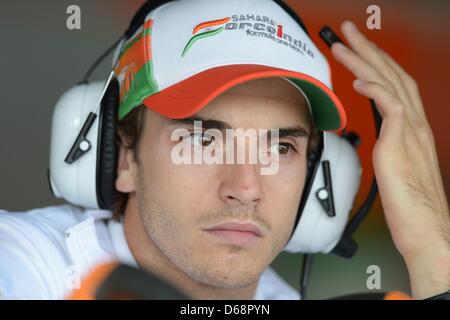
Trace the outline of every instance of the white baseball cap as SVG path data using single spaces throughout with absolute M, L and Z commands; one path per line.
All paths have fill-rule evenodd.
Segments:
M 320 130 L 335 131 L 343 129 L 346 124 L 346 114 L 341 102 L 332 90 L 330 67 L 326 59 L 299 24 L 282 8 L 273 0 L 180 0 L 170 2 L 159 7 L 148 14 L 142 26 L 122 45 L 114 71 L 120 86 L 119 120 L 123 119 L 129 112 L 139 105 L 143 104 L 152 110 L 170 118 L 184 118 L 193 115 L 226 90 L 241 83 L 259 78 L 280 77 L 289 80 L 304 92 L 309 102 L 315 127 Z

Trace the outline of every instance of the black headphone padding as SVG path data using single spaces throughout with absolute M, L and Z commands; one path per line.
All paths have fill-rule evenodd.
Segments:
M 110 84 L 101 103 L 101 108 L 99 120 L 99 135 L 97 153 L 97 174 L 96 179 L 98 204 L 101 209 L 112 209 L 116 196 L 115 182 L 117 175 L 117 161 L 118 157 L 117 136 L 117 116 L 119 101 L 119 85 L 117 80 L 113 79 Z

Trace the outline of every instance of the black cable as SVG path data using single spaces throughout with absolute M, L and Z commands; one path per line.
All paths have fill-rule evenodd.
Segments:
M 382 122 L 382 118 L 379 112 L 375 102 L 373 99 L 370 99 L 370 101 L 372 108 L 373 117 L 375 122 L 376 137 L 378 139 L 381 128 Z
M 122 39 L 124 37 L 121 37 L 113 43 L 102 55 L 98 58 L 88 70 L 85 74 L 81 82 L 79 83 L 88 83 L 89 81 L 89 77 L 90 77 L 92 73 L 97 67 L 118 45 Z
M 303 257 L 302 267 L 301 271 L 301 275 L 299 285 L 299 291 L 301 300 L 305 300 L 306 299 L 307 289 L 309 282 L 312 266 L 314 255 L 312 254 L 304 254 Z
M 367 215 L 368 214 L 371 207 L 376 198 L 378 191 L 378 189 L 375 177 L 372 180 L 372 182 L 371 187 L 368 195 L 365 201 L 351 220 L 347 226 L 344 232 L 345 235 L 350 236 L 354 233 L 364 219 Z
M 350 237 L 356 230 L 367 215 L 370 209 L 376 198 L 378 192 L 378 188 L 375 176 L 374 175 L 372 182 L 370 190 L 368 195 L 366 199 L 357 212 L 348 224 L 344 232 L 344 236 Z M 379 113 L 376 104 L 373 99 L 370 99 L 375 124 L 376 136 L 378 139 L 380 131 L 382 122 L 381 116 Z

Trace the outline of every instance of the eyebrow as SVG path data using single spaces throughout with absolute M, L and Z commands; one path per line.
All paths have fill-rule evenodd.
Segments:
M 291 128 L 280 128 L 279 131 L 279 138 L 288 137 L 308 137 L 309 135 L 308 131 L 302 127 L 293 127 Z
M 180 119 L 170 119 L 169 121 L 169 125 L 174 125 L 181 124 L 194 126 L 194 121 L 201 121 L 202 123 L 202 128 L 206 129 L 217 129 L 223 131 L 226 129 L 232 129 L 232 127 L 227 123 L 222 121 L 210 119 L 205 119 L 201 117 L 195 116 L 197 117 L 191 117 Z
M 194 121 L 202 121 L 202 128 L 206 130 L 211 129 L 217 129 L 223 131 L 226 129 L 234 129 L 231 125 L 226 122 L 218 120 L 207 119 L 197 116 L 194 117 L 190 117 L 181 119 L 169 119 L 169 125 L 176 125 L 181 124 L 194 126 Z M 310 133 L 306 129 L 300 126 L 293 126 L 295 127 L 278 128 L 279 132 L 279 138 L 294 137 L 292 138 L 301 137 L 308 137 Z

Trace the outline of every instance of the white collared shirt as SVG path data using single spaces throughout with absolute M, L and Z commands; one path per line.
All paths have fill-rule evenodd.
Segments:
M 70 205 L 53 206 L 22 212 L 12 212 L 0 211 L 0 299 L 63 299 L 68 296 L 79 280 L 87 275 L 99 264 L 116 261 L 138 268 L 138 265 L 129 248 L 125 236 L 122 223 L 115 221 L 111 219 L 112 213 L 106 210 L 86 210 Z M 299 294 L 273 270 L 269 267 L 261 275 L 254 298 L 258 300 L 287 299 L 299 299 Z

